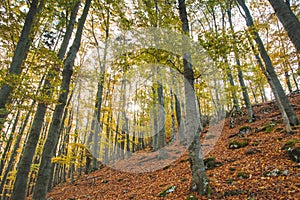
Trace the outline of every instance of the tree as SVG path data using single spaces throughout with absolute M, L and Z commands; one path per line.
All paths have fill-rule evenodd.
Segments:
M 268 74 L 268 79 L 271 79 L 272 86 L 270 85 L 272 89 L 277 101 L 278 106 L 283 108 L 281 110 L 283 118 L 286 116 L 288 118 L 284 120 L 289 123 L 291 125 L 297 125 L 299 124 L 299 120 L 284 91 L 281 84 L 275 71 L 271 60 L 257 31 L 255 28 L 252 16 L 245 2 L 245 0 L 237 0 L 238 4 L 241 6 L 244 11 L 243 15 L 246 20 L 246 25 L 250 28 L 250 32 L 258 46 L 259 52 L 265 64 L 265 67 Z
M 25 59 L 26 59 L 27 53 L 31 45 L 33 35 L 32 32 L 36 17 L 43 7 L 44 3 L 44 0 L 38 1 L 40 0 L 33 0 L 30 7 L 29 11 L 26 17 L 20 37 L 16 47 L 14 53 L 10 66 L 8 75 L 11 76 L 17 75 L 17 76 L 21 74 L 22 70 L 22 64 Z M 10 96 L 14 88 L 15 87 L 13 82 L 11 83 L 5 83 L 1 86 L 0 93 L 0 131 L 2 131 L 4 124 L 9 113 L 6 108 L 6 105 L 10 103 L 11 101 Z
M 189 154 L 190 165 L 192 173 L 192 182 L 190 187 L 191 191 L 197 191 L 201 195 L 205 195 L 209 193 L 209 182 L 206 174 L 202 155 L 199 130 L 203 129 L 195 126 L 194 120 L 195 121 L 199 120 L 195 112 L 196 110 L 196 101 L 194 91 L 194 73 L 191 62 L 191 56 L 188 52 L 188 49 L 183 49 L 183 61 L 185 82 L 184 85 L 185 91 L 186 105 L 186 109 L 187 117 L 186 115 L 187 126 L 185 131 L 193 136 L 191 145 L 190 145 L 188 150 Z M 182 30 L 185 35 L 189 35 L 189 25 L 187 15 L 185 0 L 178 0 L 179 6 L 179 11 L 180 17 L 182 24 Z
M 35 113 L 32 125 L 23 151 L 23 155 L 20 159 L 18 166 L 14 188 L 12 195 L 12 199 L 21 199 L 25 197 L 26 187 L 31 164 L 34 156 L 43 124 L 49 102 L 45 100 L 38 103 L 37 109 Z M 60 49 L 57 56 L 60 61 L 64 58 L 72 33 L 77 13 L 80 2 L 78 0 L 74 5 L 69 23 Z M 42 91 L 42 96 L 45 98 L 50 98 L 53 94 L 52 89 L 51 91 L 52 86 L 51 82 L 55 74 L 54 74 L 57 68 L 58 67 L 54 65 L 48 72 L 46 76 Z
M 62 116 L 66 103 L 69 92 L 71 79 L 73 72 L 73 68 L 76 55 L 79 49 L 83 30 L 85 22 L 87 17 L 91 2 L 91 0 L 86 0 L 83 12 L 81 17 L 79 20 L 77 29 L 73 43 L 64 62 L 63 77 L 61 86 L 61 90 L 59 96 L 58 103 L 55 107 L 53 115 L 51 124 L 49 129 L 47 138 L 43 148 L 42 156 L 40 165 L 37 180 L 34 189 L 33 195 L 33 199 L 38 200 L 44 200 L 46 196 L 47 191 L 51 173 L 51 160 L 53 156 L 58 138 L 59 137 L 58 130 L 61 124 L 62 120 Z
M 288 35 L 290 39 L 293 43 L 299 53 L 300 53 L 300 39 L 299 35 L 300 31 L 300 23 L 298 19 L 291 9 L 289 5 L 283 0 L 268 0 L 272 6 L 275 11 L 275 13 L 278 18 L 282 24 Z
M 236 37 L 232 20 L 232 15 L 231 11 L 232 7 L 232 3 L 230 1 L 227 11 L 228 19 L 230 27 L 231 32 L 232 30 L 233 38 L 233 49 L 237 67 L 238 72 L 238 76 L 241 88 L 242 88 L 242 92 L 245 104 L 247 109 L 248 115 L 248 121 L 251 122 L 254 120 L 254 115 L 250 100 L 249 96 L 244 79 L 243 74 L 241 67 L 241 63 L 238 52 Z

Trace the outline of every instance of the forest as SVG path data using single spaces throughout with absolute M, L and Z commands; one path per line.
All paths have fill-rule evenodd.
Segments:
M 64 1 L 42 0 L 1 0 L 0 6 L 0 200 L 117 199 L 184 199 L 188 200 L 207 199 L 300 199 L 300 9 L 300 2 L 296 0 L 141 0 L 74 0 Z

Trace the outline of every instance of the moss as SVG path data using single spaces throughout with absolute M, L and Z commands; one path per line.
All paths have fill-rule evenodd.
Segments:
M 248 145 L 249 143 L 249 139 L 245 138 L 244 138 L 237 140 L 233 140 L 229 142 L 229 149 L 236 149 L 244 147 Z
M 277 123 L 269 123 L 265 125 L 264 126 L 262 129 L 262 131 L 265 131 L 267 133 L 271 133 L 273 131 L 276 124 Z
M 281 149 L 282 150 L 288 150 L 294 147 L 297 142 L 298 144 L 299 140 L 297 139 L 293 139 L 295 138 L 288 140 Z

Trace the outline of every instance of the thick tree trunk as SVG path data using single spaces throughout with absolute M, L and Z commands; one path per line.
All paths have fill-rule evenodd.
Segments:
M 59 97 L 58 103 L 55 107 L 51 123 L 46 141 L 43 149 L 41 162 L 40 165 L 38 175 L 33 194 L 33 200 L 44 200 L 46 196 L 48 186 L 50 178 L 51 170 L 51 160 L 53 156 L 58 138 L 59 137 L 58 132 L 60 126 L 63 113 L 66 104 L 70 86 L 71 78 L 73 72 L 73 68 L 76 55 L 79 49 L 83 30 L 91 2 L 91 0 L 86 0 L 85 6 L 81 18 L 79 19 L 78 26 L 76 33 L 75 38 L 66 58 L 64 62 L 63 76 L 63 80 L 61 86 L 61 91 Z
M 190 54 L 186 53 L 189 52 L 183 46 L 183 59 L 184 71 L 185 83 L 184 83 L 186 102 L 186 109 L 187 117 L 186 115 L 187 126 L 185 131 L 187 136 L 192 136 L 192 142 L 188 149 L 189 155 L 190 164 L 192 175 L 192 181 L 190 189 L 193 191 L 197 191 L 200 195 L 204 195 L 208 194 L 209 186 L 209 182 L 206 173 L 203 160 L 200 141 L 200 135 L 199 131 L 203 128 L 201 127 L 196 127 L 195 121 L 199 120 L 196 113 L 195 114 L 196 108 L 196 102 L 194 90 L 194 73 L 192 67 Z M 178 0 L 179 4 L 179 9 L 180 17 L 182 24 L 182 30 L 187 36 L 189 33 L 189 27 L 185 2 L 185 0 Z
M 275 11 L 275 13 L 278 18 L 282 24 L 288 35 L 290 39 L 295 46 L 298 52 L 300 53 L 300 35 L 299 37 L 300 29 L 300 23 L 298 19 L 289 6 L 284 0 L 269 0 L 270 3 Z
M 260 54 L 265 64 L 267 73 L 268 73 L 268 77 L 266 78 L 270 78 L 273 84 L 272 90 L 277 90 L 272 92 L 274 93 L 274 94 L 276 99 L 279 106 L 283 106 L 284 110 L 289 120 L 291 126 L 292 125 L 298 125 L 299 121 L 295 113 L 293 108 L 290 103 L 287 97 L 277 76 L 275 71 L 271 60 L 268 54 L 258 33 L 255 29 L 253 20 L 249 10 L 245 3 L 245 0 L 237 0 L 238 4 L 241 6 L 245 13 L 245 17 L 247 26 L 251 29 L 251 32 L 256 43 L 257 43 Z M 285 114 L 283 113 L 282 113 L 283 117 Z
M 40 4 L 39 5 L 39 0 L 32 0 L 30 8 L 25 20 L 21 34 L 15 50 L 9 70 L 9 75 L 20 75 L 22 70 L 21 66 L 22 66 L 23 61 L 26 59 L 27 53 L 31 44 L 32 40 L 32 36 L 31 34 L 35 19 L 37 15 L 40 11 L 43 6 L 43 4 L 44 0 L 41 0 Z M 6 119 L 8 115 L 8 111 L 6 109 L 6 104 L 10 103 L 10 96 L 13 89 L 14 88 L 13 83 L 6 83 L 1 86 L 0 93 L 0 132 L 4 128 L 4 124 Z

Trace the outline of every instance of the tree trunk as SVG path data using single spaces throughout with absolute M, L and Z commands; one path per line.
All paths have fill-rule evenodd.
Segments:
M 238 4 L 241 6 L 245 13 L 245 17 L 247 26 L 251 29 L 251 34 L 252 34 L 255 41 L 257 43 L 260 54 L 265 64 L 267 73 L 268 73 L 268 77 L 266 78 L 270 78 L 273 84 L 272 90 L 277 90 L 272 92 L 274 93 L 274 94 L 278 104 L 278 106 L 283 106 L 284 110 L 289 120 L 290 125 L 298 125 L 299 121 L 294 111 L 294 110 L 289 101 L 275 72 L 272 62 L 268 54 L 258 33 L 255 29 L 253 20 L 249 10 L 245 3 L 245 0 L 237 0 Z M 275 95 L 276 92 L 279 95 Z M 283 117 L 285 114 L 283 113 L 282 113 Z
M 187 126 L 185 131 L 187 134 L 185 135 L 192 135 L 192 142 L 188 149 L 189 155 L 190 164 L 192 175 L 191 191 L 197 191 L 200 195 L 204 195 L 208 194 L 209 186 L 209 182 L 206 173 L 203 160 L 200 141 L 200 137 L 199 128 L 201 131 L 202 127 L 196 127 L 195 121 L 199 120 L 195 112 L 196 110 L 196 102 L 194 90 L 194 73 L 192 67 L 191 60 L 191 56 L 188 51 L 184 46 L 183 48 L 183 55 L 184 75 L 185 79 L 184 83 L 186 103 L 186 109 L 187 117 L 186 115 Z M 182 30 L 186 36 L 189 34 L 189 27 L 186 8 L 185 0 L 178 0 L 179 4 L 179 11 L 180 17 L 182 24 Z M 185 45 L 188 44 L 188 41 L 185 41 Z
M 83 30 L 85 22 L 91 2 L 91 0 L 86 0 L 85 6 L 81 18 L 79 19 L 78 26 L 76 33 L 75 38 L 66 58 L 64 62 L 63 76 L 63 80 L 61 86 L 61 91 L 59 97 L 58 103 L 55 107 L 52 120 L 44 147 L 43 148 L 42 157 L 40 165 L 37 179 L 33 194 L 33 200 L 44 200 L 46 196 L 48 186 L 50 178 L 51 168 L 51 160 L 53 156 L 56 144 L 59 136 L 57 131 L 60 127 L 62 115 L 67 101 L 71 79 L 73 72 L 73 68 L 76 55 L 79 49 Z
M 159 81 L 157 90 L 158 96 L 158 102 L 160 106 L 158 113 L 160 116 L 159 124 L 158 137 L 158 145 L 159 153 L 158 158 L 160 159 L 164 159 L 168 156 L 167 155 L 165 148 L 166 142 L 165 121 L 165 117 L 164 104 L 164 100 L 163 87 L 161 83 Z M 159 77 L 160 75 L 160 81 L 161 79 L 161 74 L 158 74 Z
M 270 3 L 275 11 L 275 13 L 278 18 L 282 24 L 288 35 L 290 39 L 296 48 L 298 52 L 299 54 L 300 52 L 300 39 L 299 35 L 300 31 L 300 23 L 297 17 L 293 12 L 287 3 L 283 0 L 269 0 Z
M 25 20 L 21 34 L 15 50 L 9 70 L 9 75 L 20 75 L 22 70 L 21 66 L 22 66 L 23 61 L 26 59 L 27 53 L 31 44 L 32 40 L 32 36 L 31 34 L 35 19 L 37 15 L 40 11 L 43 6 L 44 0 L 41 0 L 40 5 L 38 0 L 32 0 L 30 8 Z M 11 99 L 10 100 L 11 91 L 12 93 L 14 87 L 13 83 L 5 83 L 1 86 L 0 93 L 0 132 L 4 128 L 4 124 L 6 119 L 8 115 L 8 111 L 6 109 L 6 104 L 10 103 Z
M 247 33 L 246 37 L 248 38 L 251 48 L 255 55 L 256 60 L 264 75 L 265 75 L 273 93 L 276 99 L 279 99 L 279 96 L 276 89 L 272 79 L 265 68 L 260 57 L 259 56 L 255 51 L 255 48 L 250 38 Z M 287 115 L 281 102 L 277 100 L 277 103 L 280 111 L 282 115 L 283 120 L 286 127 L 287 132 L 291 132 L 292 130 L 290 124 L 289 119 Z M 263 92 L 264 94 L 264 88 L 262 88 Z
M 240 85 L 242 89 L 242 92 L 245 104 L 247 109 L 248 115 L 248 121 L 251 122 L 254 120 L 254 115 L 248 92 L 245 83 L 242 70 L 241 71 L 241 66 L 240 59 L 238 54 L 238 50 L 236 44 L 236 39 L 234 33 L 234 29 L 232 21 L 231 6 L 231 4 L 229 8 L 227 11 L 228 18 L 230 26 L 231 31 L 233 32 L 233 43 L 234 53 L 238 71 L 238 76 Z

